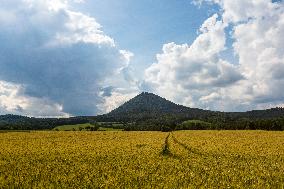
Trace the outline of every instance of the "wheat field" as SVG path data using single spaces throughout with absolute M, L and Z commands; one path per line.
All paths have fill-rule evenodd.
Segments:
M 67 132 L 55 131 L 43 131 L 39 132 L 14 132 L 0 133 L 0 188 L 284 188 L 284 132 L 253 131 L 180 131 L 168 133 L 164 132 L 103 132 L 71 131 Z

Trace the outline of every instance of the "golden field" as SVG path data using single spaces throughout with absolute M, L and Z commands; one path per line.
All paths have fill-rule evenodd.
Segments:
M 98 132 L 78 131 L 72 132 L 48 131 L 40 132 L 14 132 L 0 133 L 0 188 L 284 188 L 284 132 L 250 131 L 180 131 L 168 133 L 162 132 Z

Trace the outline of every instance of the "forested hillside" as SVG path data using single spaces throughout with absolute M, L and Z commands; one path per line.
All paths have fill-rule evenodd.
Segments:
M 284 130 L 284 108 L 274 108 L 266 110 L 257 110 L 245 112 L 221 112 L 205 110 L 195 108 L 191 108 L 176 104 L 154 94 L 144 92 L 135 97 L 107 114 L 94 116 L 63 118 L 34 118 L 22 116 L 10 115 L 6 115 L 0 116 L 0 130 L 35 130 L 52 129 L 57 126 L 64 125 L 71 125 L 92 122 L 112 122 L 121 123 L 121 129 L 128 130 L 159 130 L 168 131 L 182 128 L 185 129 L 251 129 L 274 130 Z M 185 125 L 184 123 L 189 120 L 198 120 Z
M 143 121 L 151 119 L 156 119 L 161 117 L 166 118 L 164 117 L 169 117 L 179 119 L 185 118 L 188 119 L 206 119 L 204 118 L 209 117 L 219 114 L 216 112 L 194 108 L 191 108 L 176 104 L 165 99 L 157 95 L 150 93 L 143 92 L 134 98 L 125 103 L 119 107 L 110 112 L 110 113 L 99 116 L 95 118 L 102 121 L 111 121 L 130 122 Z
M 126 129 L 129 130 L 174 130 L 179 125 L 188 120 L 200 120 L 211 123 L 210 126 L 206 125 L 198 124 L 192 128 L 188 129 L 252 129 L 275 130 L 284 130 L 284 108 L 276 108 L 265 110 L 256 110 L 245 112 L 221 112 L 205 110 L 195 108 L 191 108 L 176 104 L 154 94 L 144 92 L 135 97 L 116 109 L 107 114 L 94 117 L 95 120 L 100 121 L 109 121 L 128 123 L 133 123 L 131 124 L 127 124 Z
M 22 116 L 17 115 L 13 115 L 7 114 L 9 115 L 0 115 L 0 130 L 41 130 L 52 129 L 57 126 L 64 125 L 86 123 L 90 121 L 85 118 L 81 117 L 60 118 L 37 118 Z

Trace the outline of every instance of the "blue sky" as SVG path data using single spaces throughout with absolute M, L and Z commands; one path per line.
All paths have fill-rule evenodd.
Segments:
M 155 93 L 176 103 L 191 107 L 223 111 L 243 111 L 284 106 L 284 5 L 283 1 L 261 0 L 177 0 L 72 0 L 1 0 L 0 8 L 0 115 L 9 113 L 41 117 L 66 117 L 74 115 L 94 115 L 108 112 L 143 91 Z
M 135 54 L 132 60 L 133 67 L 139 74 L 143 75 L 143 72 L 139 72 L 152 64 L 155 60 L 157 52 L 160 52 L 163 44 L 171 42 L 181 43 L 192 43 L 195 38 L 196 38 L 198 30 L 203 21 L 220 9 L 218 5 L 210 4 L 205 4 L 202 6 L 197 6 L 192 3 L 192 1 L 186 0 L 172 1 L 174 0 L 145 0 L 141 1 L 135 0 L 125 0 L 121 1 L 113 0 L 88 0 L 76 7 L 76 9 L 94 17 L 103 27 L 104 32 L 116 40 L 117 43 L 120 48 L 129 50 Z

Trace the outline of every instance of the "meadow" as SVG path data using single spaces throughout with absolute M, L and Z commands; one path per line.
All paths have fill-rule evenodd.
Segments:
M 127 132 L 111 131 L 107 132 L 91 131 L 35 131 L 31 132 L 14 132 L 0 133 L 0 188 L 284 188 L 284 132 L 255 131 L 189 131 L 161 132 Z
M 67 125 L 58 126 L 53 129 L 55 131 L 85 131 L 90 130 L 87 128 L 91 128 L 95 126 L 89 123 L 85 123 L 83 124 Z M 98 123 L 98 131 L 123 131 L 123 129 L 117 128 L 115 127 L 120 126 L 123 124 L 114 124 L 112 123 L 106 126 L 103 125 L 105 124 Z

